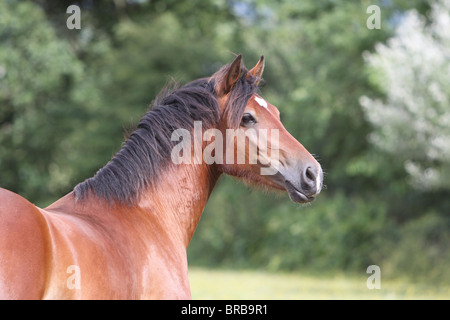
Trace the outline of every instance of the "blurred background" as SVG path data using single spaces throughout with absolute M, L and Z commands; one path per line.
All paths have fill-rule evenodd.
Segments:
M 258 270 L 273 274 L 282 273 L 362 274 L 365 278 L 368 265 L 379 265 L 384 279 L 402 278 L 437 289 L 450 287 L 450 1 L 398 0 L 368 1 L 260 0 L 138 0 L 26 1 L 0 0 L 0 186 L 18 193 L 43 208 L 70 191 L 76 184 L 91 176 L 119 150 L 126 130 L 136 124 L 158 92 L 173 78 L 183 83 L 211 74 L 234 58 L 233 53 L 242 53 L 247 67 L 253 67 L 262 53 L 266 59 L 264 97 L 279 108 L 284 125 L 309 151 L 317 156 L 325 171 L 326 188 L 311 205 L 300 206 L 291 202 L 287 195 L 276 195 L 250 189 L 232 178 L 222 177 L 212 195 L 188 249 L 189 265 L 204 269 Z M 68 30 L 66 23 L 71 14 L 65 11 L 73 3 L 81 8 L 81 29 Z M 376 11 L 367 10 L 372 4 L 379 7 L 379 28 L 373 28 Z

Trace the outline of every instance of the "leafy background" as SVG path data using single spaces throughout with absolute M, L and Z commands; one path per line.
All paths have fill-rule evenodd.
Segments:
M 70 191 L 79 182 L 91 176 L 120 149 L 124 131 L 136 124 L 160 89 L 172 78 L 182 83 L 211 74 L 234 57 L 232 53 L 242 53 L 247 66 L 253 66 L 262 53 L 266 58 L 264 97 L 280 109 L 285 126 L 308 150 L 317 155 L 326 173 L 326 188 L 314 203 L 302 207 L 291 202 L 287 195 L 275 195 L 251 190 L 232 178 L 223 177 L 214 191 L 188 250 L 189 263 L 194 266 L 293 271 L 362 272 L 371 264 L 379 265 L 385 277 L 404 277 L 437 285 L 449 285 L 450 195 L 449 112 L 449 29 L 444 16 L 450 16 L 450 2 L 408 1 L 219 0 L 187 1 L 164 0 L 68 1 L 23 1 L 1 0 L 0 8 L 0 186 L 18 193 L 42 208 Z M 72 3 L 81 7 L 81 30 L 68 30 L 66 9 Z M 367 29 L 367 7 L 375 3 L 381 8 L 381 29 Z M 425 54 L 433 44 L 433 55 Z M 429 145 L 438 147 L 429 153 Z M 417 90 L 432 85 L 430 90 Z M 443 22 L 442 28 L 432 27 Z

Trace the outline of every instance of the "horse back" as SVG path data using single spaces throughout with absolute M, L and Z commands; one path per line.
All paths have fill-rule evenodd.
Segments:
M 45 219 L 39 209 L 21 196 L 7 190 L 0 188 L 0 299 L 38 299 L 42 297 L 44 293 L 45 284 L 46 250 L 47 244 L 46 240 L 47 236 Z

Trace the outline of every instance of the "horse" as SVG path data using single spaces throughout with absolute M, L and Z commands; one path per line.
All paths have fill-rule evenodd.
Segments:
M 233 62 L 222 67 L 210 77 L 198 79 L 179 87 L 168 90 L 156 98 L 135 129 L 124 141 L 121 148 L 111 160 L 93 176 L 78 184 L 72 191 L 44 209 L 37 207 L 19 195 L 0 188 L 0 299 L 191 299 L 186 251 L 213 188 L 222 174 L 231 175 L 251 184 L 287 191 L 291 200 L 297 203 L 309 203 L 320 193 L 323 182 L 323 171 L 316 159 L 282 125 L 278 109 L 261 97 L 258 90 L 265 64 L 263 55 L 250 71 L 242 63 L 242 55 L 237 55 Z M 177 131 L 195 133 L 198 122 L 202 124 L 200 136 L 208 130 L 213 133 L 199 140 L 173 135 Z M 234 133 L 231 144 L 220 138 L 220 134 L 227 137 L 230 130 Z M 196 153 L 204 156 L 207 150 L 214 161 L 196 157 Z M 250 156 L 251 145 L 258 151 L 256 158 Z M 252 131 L 257 136 L 246 134 Z

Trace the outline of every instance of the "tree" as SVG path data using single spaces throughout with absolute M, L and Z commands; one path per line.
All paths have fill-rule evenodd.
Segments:
M 107 124 L 111 121 L 104 121 L 105 125 L 99 125 L 99 119 L 107 117 L 108 105 L 103 106 L 99 88 L 106 73 L 95 73 L 96 69 L 91 69 L 92 61 L 108 49 L 107 41 L 96 41 L 83 50 L 91 57 L 91 65 L 86 64 L 77 57 L 76 51 L 69 40 L 59 36 L 51 22 L 47 20 L 44 10 L 37 5 L 30 2 L 2 1 L 0 5 L 0 38 L 2 42 L 0 49 L 0 186 L 18 193 L 41 206 L 50 203 L 71 190 L 74 184 L 98 168 L 98 154 L 105 151 L 112 155 L 111 145 L 104 141 L 99 141 L 100 131 L 106 136 L 111 132 Z M 77 35 L 86 43 L 88 26 Z M 64 10 L 60 16 L 68 18 Z
M 57 175 L 58 167 L 53 159 L 57 148 L 56 137 L 61 138 L 65 137 L 68 131 L 60 120 L 71 111 L 67 104 L 72 81 L 81 77 L 83 72 L 82 66 L 77 62 L 69 46 L 57 38 L 52 28 L 47 22 L 42 11 L 32 4 L 25 2 L 0 2 L 0 38 L 2 42 L 0 51 L 0 185 L 21 193 L 26 196 L 48 197 L 53 187 L 59 188 L 50 182 L 50 176 Z
M 402 162 L 411 179 L 411 183 L 415 188 L 423 190 L 450 188 L 450 43 L 450 1 L 433 2 L 428 25 L 425 18 L 414 9 L 405 13 L 396 29 L 396 34 L 384 44 L 378 44 L 374 53 L 365 53 L 365 58 L 373 83 L 386 93 L 385 101 L 362 96 L 360 102 L 368 120 L 374 128 L 369 140 L 381 149 L 393 155 Z

